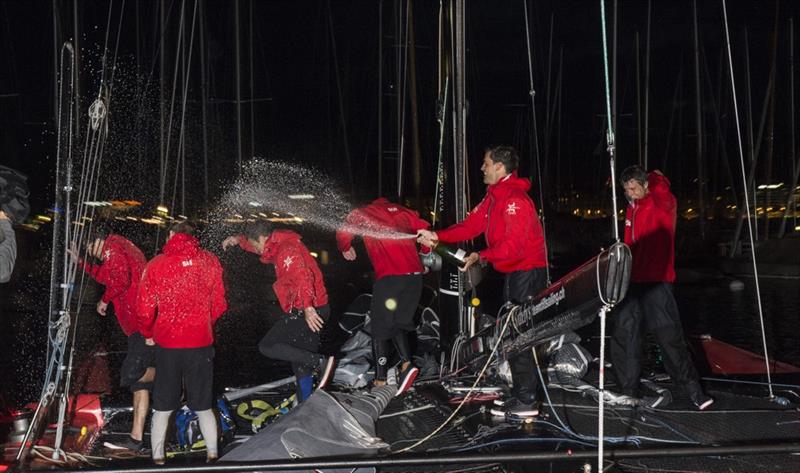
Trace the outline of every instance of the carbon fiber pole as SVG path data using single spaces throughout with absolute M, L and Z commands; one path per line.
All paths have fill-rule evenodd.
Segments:
M 554 452 L 471 454 L 396 456 L 369 458 L 310 459 L 301 461 L 294 460 L 259 462 L 221 462 L 209 465 L 188 466 L 184 464 L 171 467 L 156 466 L 144 468 L 92 469 L 92 473 L 145 473 L 198 472 L 208 473 L 217 472 L 248 472 L 257 471 L 326 469 L 368 467 L 441 465 L 477 463 L 561 462 L 575 460 L 591 460 L 597 457 L 596 450 Z M 606 451 L 604 457 L 608 459 L 653 458 L 703 456 L 774 454 L 800 453 L 800 442 L 770 444 L 747 444 L 718 447 L 691 447 L 669 448 L 632 449 Z M 84 472 L 87 470 L 58 470 L 64 472 Z

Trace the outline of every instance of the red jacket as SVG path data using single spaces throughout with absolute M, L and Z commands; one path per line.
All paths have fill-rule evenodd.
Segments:
M 366 207 L 353 210 L 345 219 L 346 224 L 336 232 L 338 249 L 343 252 L 348 251 L 351 247 L 354 232 L 362 235 L 368 254 L 375 270 L 377 280 L 390 275 L 401 275 L 424 272 L 419 258 L 414 236 L 419 229 L 428 229 L 429 223 L 421 219 L 417 212 L 391 202 L 384 198 L 378 198 Z M 406 238 L 380 238 L 382 233 L 396 233 L 398 232 L 413 235 Z M 424 247 L 425 252 L 430 250 Z
M 277 278 L 273 286 L 274 291 L 284 312 L 288 313 L 293 309 L 303 309 L 309 307 L 320 307 L 328 304 L 328 297 L 322 274 L 316 261 L 302 242 L 299 234 L 289 230 L 275 230 L 270 235 L 264 246 L 264 250 L 260 255 L 260 261 L 265 264 L 274 264 Z M 247 251 L 258 254 L 257 250 L 251 246 L 245 236 L 241 235 L 239 239 L 240 247 Z
M 626 214 L 624 242 L 631 248 L 632 258 L 631 282 L 671 282 L 675 281 L 674 260 L 674 242 L 677 213 L 675 196 L 669 191 L 670 182 L 665 176 L 654 173 L 648 173 L 648 192 L 645 197 L 629 204 Z
M 197 239 L 187 234 L 177 233 L 168 240 L 163 249 L 163 253 L 152 259 L 146 266 L 140 285 L 138 299 L 138 316 L 141 334 L 147 338 L 153 338 L 158 345 L 165 348 L 195 348 L 213 345 L 213 324 L 227 309 L 222 276 L 222 268 L 217 257 L 201 248 Z
M 105 286 L 105 291 L 101 299 L 105 304 L 112 303 L 119 325 L 127 337 L 139 331 L 136 316 L 136 298 L 140 279 L 146 263 L 146 259 L 142 252 L 131 242 L 120 235 L 113 234 L 107 237 L 103 246 L 102 264 L 98 265 L 82 262 L 83 269 L 95 280 Z
M 483 232 L 488 247 L 479 252 L 481 258 L 493 264 L 494 268 L 501 273 L 507 273 L 545 267 L 547 263 L 545 243 L 542 228 L 534 203 L 527 193 L 531 186 L 530 181 L 526 178 L 519 178 L 515 172 L 496 183 L 489 186 L 485 197 L 467 216 L 464 221 L 436 232 L 441 242 L 458 242 L 471 239 Z

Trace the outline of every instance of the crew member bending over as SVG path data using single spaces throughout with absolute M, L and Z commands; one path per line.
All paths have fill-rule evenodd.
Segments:
M 316 261 L 302 242 L 299 234 L 289 230 L 273 230 L 265 220 L 249 224 L 244 235 L 230 236 L 223 241 L 222 246 L 224 250 L 236 245 L 247 251 L 260 255 L 261 263 L 274 265 L 277 278 L 273 287 L 284 315 L 273 326 L 259 343 L 259 350 L 267 357 L 290 362 L 297 380 L 298 401 L 303 401 L 311 394 L 313 387 L 313 373 L 318 375 L 318 389 L 322 389 L 328 385 L 334 374 L 335 360 L 333 356 L 324 356 L 319 353 L 320 332 L 330 313 L 327 293 L 322 274 Z
M 393 341 L 401 360 L 401 368 L 398 383 L 398 396 L 410 388 L 419 371 L 414 365 L 407 333 L 415 331 L 414 318 L 423 287 L 422 276 L 423 270 L 413 238 L 418 230 L 428 228 L 430 224 L 420 218 L 417 212 L 391 202 L 384 198 L 379 198 L 368 205 L 354 210 L 347 215 L 344 225 L 336 232 L 337 244 L 345 259 L 352 261 L 358 256 L 352 245 L 353 233 L 360 233 L 375 271 L 375 279 L 370 309 L 373 350 L 376 367 L 375 386 L 386 385 L 388 360 L 391 355 L 391 345 Z M 397 234 L 410 234 L 406 239 Z

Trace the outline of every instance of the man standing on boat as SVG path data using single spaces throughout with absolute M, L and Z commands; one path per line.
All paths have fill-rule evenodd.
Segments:
M 138 295 L 138 317 L 141 333 L 156 343 L 156 375 L 153 392 L 153 415 L 151 429 L 152 459 L 157 465 L 165 462 L 165 439 L 171 413 L 180 407 L 183 387 L 188 407 L 196 413 L 207 450 L 207 460 L 212 461 L 218 457 L 217 439 L 217 421 L 212 408 L 214 342 L 213 327 L 216 321 L 227 309 L 221 266 L 216 256 L 201 248 L 198 240 L 193 236 L 194 227 L 184 221 L 172 226 L 162 253 L 148 263 L 143 274 Z
M 531 184 L 529 179 L 517 177 L 519 158 L 515 148 L 507 146 L 499 146 L 485 151 L 482 167 L 483 181 L 488 186 L 485 198 L 470 212 L 465 220 L 446 229 L 437 231 L 419 230 L 418 241 L 427 246 L 433 246 L 438 241 L 453 243 L 473 239 L 483 232 L 487 245 L 486 249 L 469 254 L 465 259 L 466 263 L 462 270 L 466 271 L 471 265 L 481 262 L 491 263 L 496 270 L 505 275 L 504 296 L 506 303 L 520 304 L 533 297 L 547 286 L 546 266 L 547 260 L 543 232 L 534 203 L 528 194 Z M 515 418 L 528 418 L 538 415 L 537 396 L 539 381 L 531 351 L 524 351 L 519 355 L 509 360 L 513 383 L 512 399 L 503 403 L 503 409 L 494 411 Z
M 347 215 L 344 226 L 336 232 L 337 245 L 346 260 L 354 261 L 358 255 L 352 245 L 353 233 L 362 233 L 365 246 L 375 272 L 375 280 L 370 308 L 373 351 L 376 367 L 375 386 L 386 385 L 388 360 L 391 355 L 391 344 L 394 343 L 401 360 L 397 395 L 404 393 L 410 388 L 419 371 L 414 365 L 407 333 L 415 331 L 414 318 L 423 287 L 423 269 L 413 237 L 401 238 L 398 234 L 416 235 L 417 230 L 429 228 L 429 223 L 421 219 L 417 212 L 379 197 L 368 205 L 354 210 Z
M 274 230 L 267 221 L 257 221 L 247 227 L 245 234 L 226 237 L 222 244 L 223 251 L 238 244 L 243 250 L 259 255 L 261 263 L 274 265 L 277 279 L 272 286 L 284 313 L 259 343 L 259 349 L 266 357 L 290 362 L 297 381 L 298 401 L 304 401 L 313 391 L 313 373 L 318 375 L 318 389 L 324 389 L 333 377 L 335 364 L 334 356 L 323 356 L 318 352 L 321 331 L 330 314 L 327 293 L 322 274 L 316 261 L 302 242 L 299 234 L 289 230 Z
M 624 241 L 631 249 L 632 255 L 631 282 L 626 297 L 614 313 L 610 354 L 613 362 L 613 368 L 623 394 L 638 398 L 642 356 L 642 331 L 647 330 L 653 334 L 662 351 L 665 367 L 674 384 L 684 389 L 696 408 L 703 411 L 713 403 L 713 399 L 702 391 L 697 372 L 692 362 L 684 337 L 676 302 L 673 295 L 672 286 L 675 279 L 674 262 L 674 243 L 677 214 L 676 197 L 671 193 L 669 180 L 658 170 L 648 173 L 639 166 L 631 166 L 621 173 L 621 182 L 629 202 L 626 214 Z
M 87 241 L 87 253 L 101 263 L 94 264 L 84 261 L 73 247 L 67 251 L 90 277 L 106 288 L 97 304 L 96 312 L 105 318 L 109 304 L 113 306 L 114 312 L 120 327 L 127 338 L 127 351 L 120 370 L 120 385 L 129 389 L 133 396 L 133 420 L 130 436 L 119 442 L 105 442 L 105 446 L 112 449 L 127 449 L 141 452 L 143 448 L 143 436 L 146 419 L 150 409 L 150 392 L 155 373 L 155 352 L 152 343 L 148 344 L 140 332 L 136 315 L 136 301 L 139 284 L 146 262 L 145 256 L 135 244 L 120 235 L 112 233 L 110 229 L 102 224 L 93 228 Z

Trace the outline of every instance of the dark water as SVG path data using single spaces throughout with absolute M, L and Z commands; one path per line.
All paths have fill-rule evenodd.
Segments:
M 685 331 L 689 334 L 709 334 L 718 339 L 759 354 L 763 352 L 754 278 L 742 278 L 745 288 L 740 291 L 732 291 L 730 285 L 733 279 L 724 278 L 701 284 L 680 284 L 675 287 L 675 295 L 678 302 Z M 771 356 L 779 360 L 800 366 L 800 279 L 761 278 L 760 286 L 767 346 Z

